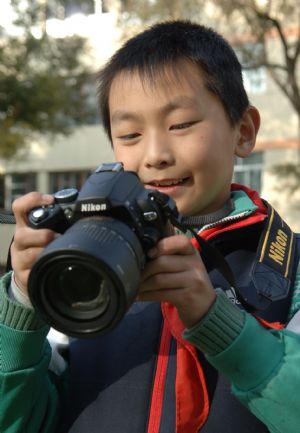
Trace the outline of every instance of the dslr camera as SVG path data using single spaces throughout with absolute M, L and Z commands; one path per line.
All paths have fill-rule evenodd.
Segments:
M 80 191 L 73 188 L 62 190 L 54 194 L 55 201 L 52 205 L 32 209 L 28 215 L 29 225 L 36 229 L 49 228 L 62 234 L 45 248 L 32 268 L 29 278 L 29 295 L 33 305 L 49 325 L 66 334 L 76 337 L 92 337 L 109 332 L 117 325 L 137 296 L 141 273 L 147 260 L 147 251 L 154 246 L 162 238 L 168 235 L 170 223 L 180 226 L 180 217 L 173 199 L 155 190 L 146 189 L 134 172 L 124 171 L 122 163 L 101 164 L 86 181 Z

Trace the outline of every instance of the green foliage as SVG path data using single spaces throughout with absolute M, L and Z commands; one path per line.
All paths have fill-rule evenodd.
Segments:
M 86 40 L 77 36 L 65 38 L 52 38 L 45 32 L 45 14 L 42 14 L 44 4 L 32 0 L 28 1 L 29 7 L 25 10 L 19 11 L 20 0 L 12 0 L 13 5 L 18 13 L 15 24 L 21 31 L 18 36 L 14 36 L 2 29 L 0 35 L 0 156 L 8 157 L 14 154 L 18 148 L 25 146 L 35 133 L 59 133 L 68 134 L 72 129 L 76 125 L 92 121 L 95 117 L 96 106 L 91 108 L 87 101 L 89 97 L 89 90 L 94 76 L 84 63 L 83 56 L 88 54 L 88 48 Z M 39 38 L 34 37 L 33 29 L 39 29 L 40 33 Z

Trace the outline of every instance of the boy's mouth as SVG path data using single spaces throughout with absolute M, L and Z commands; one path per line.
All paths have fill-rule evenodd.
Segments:
M 148 183 L 147 181 L 146 188 L 150 188 L 159 189 L 162 191 L 165 189 L 170 189 L 175 188 L 183 185 L 190 179 L 187 177 L 183 178 L 171 179 L 153 180 Z

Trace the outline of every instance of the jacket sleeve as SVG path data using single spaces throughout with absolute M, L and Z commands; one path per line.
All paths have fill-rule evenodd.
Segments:
M 295 433 L 299 431 L 300 413 L 300 399 L 295 391 L 300 388 L 300 338 L 297 334 L 287 330 L 268 330 L 262 327 L 254 317 L 238 308 L 229 301 L 223 292 L 218 292 L 217 300 L 209 312 L 201 322 L 193 328 L 185 331 L 184 337 L 205 353 L 208 361 L 231 381 L 233 393 L 253 414 L 265 424 L 271 433 Z
M 49 363 L 51 358 L 51 349 L 46 338 L 49 328 L 38 318 L 33 309 L 27 308 L 11 300 L 7 294 L 7 288 L 10 284 L 10 274 L 6 274 L 0 281 L 0 407 L 0 433 L 51 433 L 55 431 L 59 399 L 55 384 L 57 379 L 48 370 Z

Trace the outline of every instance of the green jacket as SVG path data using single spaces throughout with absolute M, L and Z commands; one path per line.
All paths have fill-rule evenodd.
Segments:
M 217 301 L 202 321 L 193 328 L 185 331 L 184 336 L 206 354 L 210 363 L 230 379 L 233 392 L 268 428 L 271 433 L 295 433 L 299 432 L 300 416 L 300 400 L 296 391 L 300 389 L 300 336 L 287 330 L 274 331 L 265 329 L 248 313 L 238 310 L 222 293 L 218 293 Z M 54 433 L 59 415 L 60 401 L 67 375 L 66 371 L 60 374 L 53 373 L 48 367 L 51 359 L 51 348 L 46 338 L 49 328 L 43 323 L 32 309 L 25 307 L 10 299 L 7 293 L 11 277 L 9 272 L 0 281 L 0 433 Z M 300 271 L 296 278 L 290 316 L 298 310 L 300 303 Z M 227 325 L 230 332 L 222 340 L 222 344 L 218 344 L 220 331 L 216 318 L 222 314 L 222 330 Z M 250 215 L 254 205 L 245 197 L 239 203 L 240 211 L 247 211 Z M 203 344 L 203 338 L 209 332 L 212 345 Z M 233 325 L 232 316 L 236 319 Z

